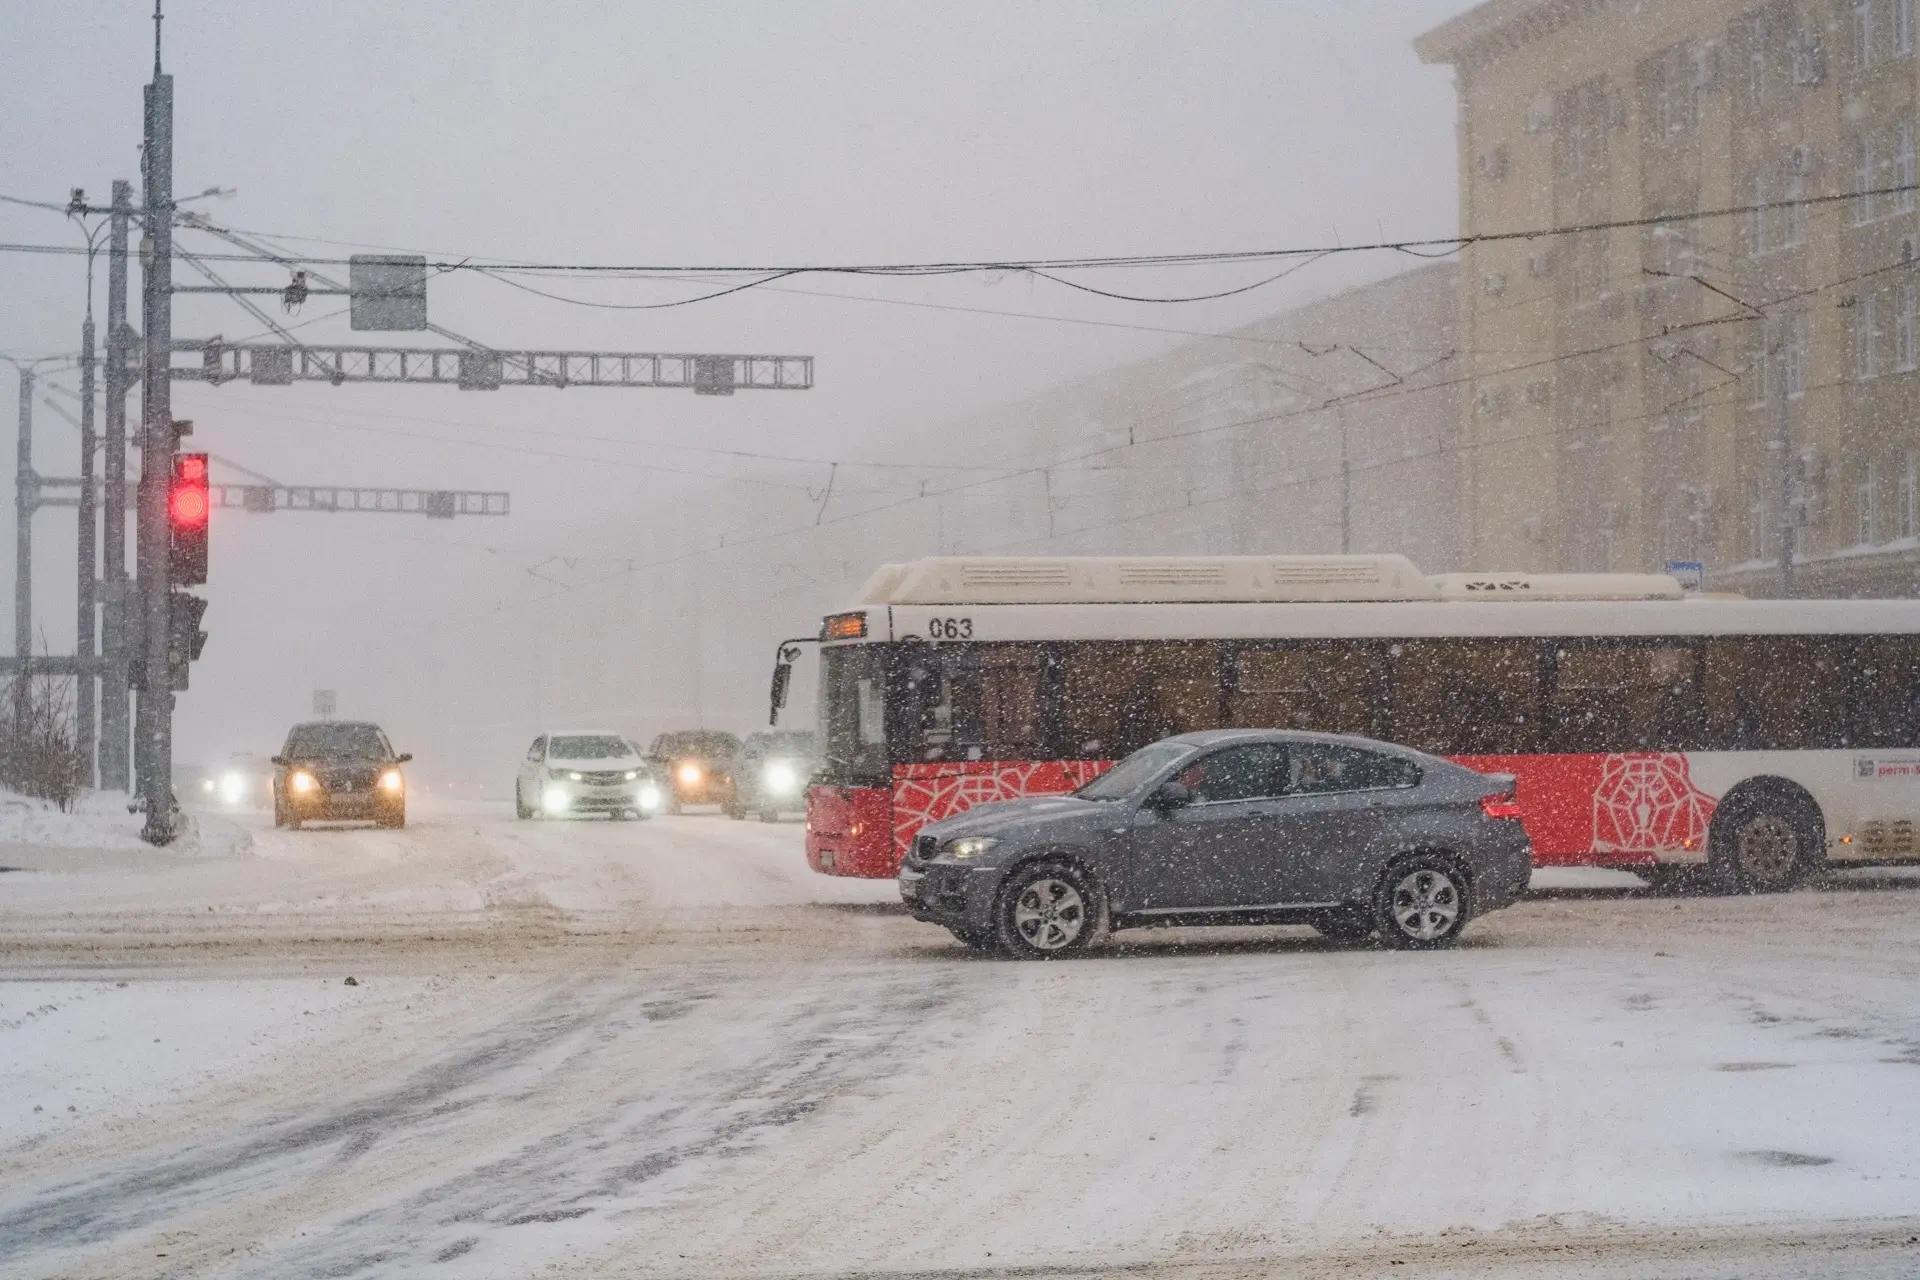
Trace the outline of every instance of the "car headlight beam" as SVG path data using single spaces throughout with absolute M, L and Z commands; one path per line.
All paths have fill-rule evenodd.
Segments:
M 289 775 L 288 784 L 291 790 L 296 794 L 304 795 L 313 793 L 319 789 L 318 779 L 308 770 L 298 770 Z
M 542 808 L 549 813 L 564 813 L 569 807 L 571 798 L 567 790 L 562 786 L 547 786 L 542 795 Z
M 940 853 L 956 861 L 969 861 L 980 857 L 1000 843 L 996 837 L 963 837 L 950 841 L 940 848 Z
M 797 788 L 799 781 L 798 772 L 792 765 L 784 761 L 777 761 L 769 764 L 763 772 L 762 781 L 768 791 L 778 794 L 790 794 Z
M 651 782 L 643 783 L 637 790 L 636 797 L 638 803 L 643 810 L 650 811 L 658 810 L 662 803 L 662 795 L 658 787 Z
M 679 782 L 684 786 L 696 786 L 702 781 L 703 772 L 699 764 L 691 761 L 680 763 L 677 769 L 676 776 Z
M 405 784 L 403 776 L 399 770 L 390 768 L 382 773 L 379 779 L 378 785 L 381 790 L 391 795 L 396 795 L 404 792 Z

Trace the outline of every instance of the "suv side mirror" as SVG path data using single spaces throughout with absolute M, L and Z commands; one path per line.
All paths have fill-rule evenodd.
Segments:
M 288 763 L 287 757 L 280 755 L 270 756 L 270 762 L 276 766 L 285 767 Z
M 410 753 L 398 753 L 395 758 L 396 763 L 408 763 L 415 757 Z
M 1158 787 L 1149 795 L 1146 802 L 1149 807 L 1159 812 L 1167 813 L 1189 806 L 1195 801 L 1191 788 L 1175 780 L 1169 780 Z

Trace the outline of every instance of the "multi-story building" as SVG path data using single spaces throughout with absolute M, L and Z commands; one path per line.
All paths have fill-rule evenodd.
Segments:
M 1461 425 L 1461 510 L 1468 560 L 1477 567 L 1640 570 L 1683 559 L 1706 562 L 1711 586 L 1824 595 L 1920 594 L 1920 219 L 1916 209 L 1917 0 L 1487 0 L 1418 39 L 1421 58 L 1456 68 L 1462 236 L 1460 288 L 1460 343 L 1467 373 Z

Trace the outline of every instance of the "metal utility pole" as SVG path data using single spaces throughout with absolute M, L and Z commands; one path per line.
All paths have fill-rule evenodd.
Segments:
M 16 464 L 16 565 L 14 617 L 15 630 L 14 653 L 23 661 L 31 656 L 31 603 L 32 599 L 31 520 L 38 493 L 32 466 L 32 400 L 35 378 L 31 365 L 17 366 L 19 393 Z
M 167 500 L 176 441 L 170 399 L 173 201 L 172 197 L 173 81 L 161 68 L 161 0 L 154 0 L 155 54 L 153 79 L 144 92 L 144 197 L 143 326 L 144 330 L 142 452 L 136 519 L 141 654 L 136 755 L 137 784 L 145 812 L 143 838 L 156 845 L 169 843 L 174 835 L 174 800 L 171 787 L 172 697 L 168 649 L 171 594 Z
M 1776 532 L 1779 541 L 1778 596 L 1789 599 L 1794 593 L 1794 557 L 1797 540 L 1796 517 L 1797 513 L 1795 468 L 1792 458 L 1792 437 L 1788 395 L 1786 346 L 1791 336 L 1786 332 L 1791 320 L 1782 320 L 1778 324 L 1765 372 L 1771 382 L 1774 431 L 1773 449 L 1778 469 L 1778 511 Z
M 1343 555 L 1351 553 L 1351 467 L 1349 445 L 1349 431 L 1345 405 L 1335 405 L 1339 434 L 1339 454 L 1341 487 L 1340 530 L 1340 551 Z
M 129 233 L 132 214 L 130 182 L 113 181 L 109 239 L 105 389 L 106 393 L 102 578 L 105 596 L 101 619 L 102 661 L 99 766 L 100 786 L 114 790 L 130 790 L 127 661 L 128 582 L 126 570 L 127 454 L 126 397 L 131 387 L 129 366 L 132 331 L 127 322 Z

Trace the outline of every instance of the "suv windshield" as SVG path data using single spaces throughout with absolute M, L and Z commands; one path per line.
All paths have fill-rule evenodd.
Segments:
M 298 726 L 291 732 L 284 753 L 288 757 L 342 757 L 360 759 L 384 759 L 392 754 L 384 736 L 376 726 L 365 724 L 328 723 Z
M 583 760 L 623 758 L 637 754 L 625 740 L 617 736 L 601 735 L 577 735 L 573 736 L 557 736 L 552 739 L 549 749 L 550 758 Z
M 1103 775 L 1072 793 L 1077 797 L 1090 800 L 1105 801 L 1125 799 L 1156 774 L 1192 749 L 1188 743 L 1160 742 L 1145 747 L 1128 756 Z

